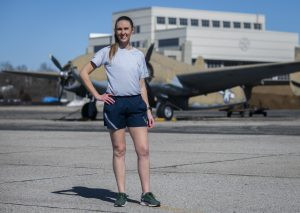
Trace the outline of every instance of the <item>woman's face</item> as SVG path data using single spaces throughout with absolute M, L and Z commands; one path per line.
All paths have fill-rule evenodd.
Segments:
M 129 21 L 125 20 L 121 20 L 117 23 L 116 27 L 115 32 L 120 44 L 128 44 L 128 43 L 130 40 L 131 35 L 133 32 L 133 30 L 131 26 Z

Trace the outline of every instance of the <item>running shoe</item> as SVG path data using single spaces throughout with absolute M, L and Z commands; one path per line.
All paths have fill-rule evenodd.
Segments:
M 127 197 L 129 196 L 124 193 L 118 193 L 114 204 L 115 207 L 124 207 L 126 205 L 127 201 Z
M 141 199 L 141 200 L 140 204 L 146 206 L 154 207 L 158 207 L 160 206 L 160 202 L 156 199 L 152 192 L 148 192 L 144 194 L 142 194 Z

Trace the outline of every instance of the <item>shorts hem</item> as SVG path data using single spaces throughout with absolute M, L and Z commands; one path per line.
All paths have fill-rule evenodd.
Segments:
M 147 125 L 129 125 L 126 127 L 147 127 Z

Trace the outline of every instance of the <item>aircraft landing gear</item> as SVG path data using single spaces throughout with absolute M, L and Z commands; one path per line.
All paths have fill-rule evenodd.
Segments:
M 172 107 L 168 104 L 160 104 L 157 109 L 156 115 L 158 116 L 156 117 L 163 118 L 164 118 L 169 121 L 170 120 L 172 119 L 174 111 Z
M 251 117 L 255 114 L 261 114 L 265 117 L 267 117 L 267 113 L 266 110 L 265 112 L 266 108 L 257 108 L 259 109 L 250 110 L 249 115 L 249 117 Z
M 95 103 L 95 101 L 91 101 L 93 102 L 86 103 L 82 108 L 81 112 L 82 118 L 87 119 L 95 120 L 97 115 L 96 101 Z
M 232 115 L 232 111 L 227 111 L 227 117 L 231 117 Z

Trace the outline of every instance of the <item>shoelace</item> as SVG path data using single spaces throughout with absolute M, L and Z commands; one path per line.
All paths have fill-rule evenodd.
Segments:
M 119 199 L 123 197 L 126 198 L 129 196 L 124 193 L 121 193 L 117 195 L 117 199 Z
M 150 197 L 155 199 L 155 197 L 152 192 L 149 192 L 147 193 L 143 196 L 147 195 L 150 196 Z

